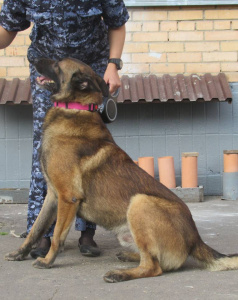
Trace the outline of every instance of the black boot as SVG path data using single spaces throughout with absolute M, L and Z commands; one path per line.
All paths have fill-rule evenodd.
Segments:
M 95 229 L 90 228 L 86 228 L 86 230 L 85 231 L 81 231 L 81 237 L 79 238 L 79 242 L 78 244 L 80 251 L 82 254 L 82 255 L 90 257 L 95 257 L 99 256 L 101 252 L 98 247 L 96 243 L 93 239 L 93 237 L 95 234 Z

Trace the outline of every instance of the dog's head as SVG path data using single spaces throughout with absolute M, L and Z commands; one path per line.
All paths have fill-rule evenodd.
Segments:
M 35 64 L 36 70 L 42 75 L 36 79 L 39 86 L 51 91 L 52 93 L 52 101 L 65 102 L 78 102 L 82 104 L 88 104 L 92 103 L 97 104 L 102 104 L 102 96 L 107 97 L 109 93 L 108 88 L 104 80 L 93 71 L 89 66 L 78 60 L 71 58 L 65 58 L 59 61 L 48 59 L 43 58 L 38 60 Z

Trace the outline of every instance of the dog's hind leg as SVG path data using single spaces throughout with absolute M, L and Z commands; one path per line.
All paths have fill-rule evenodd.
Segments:
M 122 269 L 114 270 L 107 272 L 104 276 L 104 280 L 107 282 L 112 283 L 135 279 L 138 278 L 151 277 L 158 276 L 162 274 L 162 270 L 159 264 L 158 258 L 156 256 L 152 256 L 147 249 L 146 238 L 143 237 L 143 233 L 141 233 L 141 243 L 137 241 L 137 245 L 140 251 L 140 254 L 135 252 L 123 252 L 117 255 L 118 258 L 123 261 L 140 261 L 139 267 L 128 269 Z
M 61 245 L 63 245 L 69 231 L 72 223 L 76 215 L 76 213 L 78 209 L 79 203 L 78 201 L 74 203 L 72 201 L 71 203 L 66 201 L 63 197 L 59 196 L 58 206 L 57 221 L 55 227 L 51 245 L 50 249 L 48 253 L 45 258 L 37 258 L 37 259 L 33 264 L 34 267 L 39 268 L 50 268 L 55 260 L 57 256 L 59 250 Z
M 130 230 L 128 226 L 128 224 L 125 224 L 115 230 L 119 241 L 122 246 L 127 248 L 130 250 L 124 251 L 124 250 L 116 254 L 116 256 L 120 261 L 127 262 L 140 262 L 140 254 L 139 254 L 137 246 L 136 246 Z
M 116 255 L 119 260 L 125 262 L 140 262 L 140 254 L 136 252 L 122 251 L 116 254 Z
M 36 220 L 34 224 L 25 241 L 17 251 L 10 253 L 5 256 L 5 259 L 11 261 L 20 261 L 24 259 L 29 253 L 31 251 L 32 247 L 43 235 L 53 223 L 56 219 L 57 209 L 57 202 L 55 194 L 50 190 L 52 189 L 48 188 L 47 194 L 42 208 L 39 215 Z
M 150 201 L 146 201 L 148 196 L 144 195 L 138 195 L 133 197 L 127 213 L 127 218 L 129 226 L 133 239 L 134 245 L 139 249 L 139 254 L 135 253 L 130 253 L 126 252 L 122 253 L 121 257 L 123 261 L 136 261 L 140 256 L 140 263 L 138 267 L 124 270 L 122 269 L 109 271 L 109 272 L 105 274 L 104 279 L 107 282 L 116 282 L 135 279 L 137 278 L 152 277 L 161 275 L 163 272 L 158 259 L 158 252 L 156 246 L 157 242 L 154 237 L 153 226 L 151 229 L 150 224 L 151 220 L 149 220 L 145 217 L 145 213 L 148 208 L 151 209 Z M 125 245 L 125 241 L 129 241 L 129 237 L 128 232 L 121 230 L 120 234 L 119 239 L 122 245 Z M 149 228 L 146 228 L 147 219 L 149 224 Z M 131 245 L 127 245 L 134 247 L 132 242 Z
M 104 280 L 111 283 L 114 282 L 118 282 L 135 279 L 138 278 L 151 277 L 158 276 L 162 274 L 162 270 L 159 264 L 157 257 L 152 257 L 150 253 L 148 253 L 145 248 L 145 250 L 144 251 L 140 251 L 140 264 L 138 267 L 129 269 L 122 269 L 114 270 L 107 272 L 104 276 Z

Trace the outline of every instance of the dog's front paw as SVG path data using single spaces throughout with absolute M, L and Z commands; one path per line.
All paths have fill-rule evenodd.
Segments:
M 9 253 L 5 255 L 5 260 L 12 261 L 20 261 L 24 260 L 24 255 L 18 251 L 14 251 L 14 252 Z
M 105 281 L 109 283 L 113 283 L 125 281 L 130 279 L 127 275 L 127 274 L 121 271 L 117 270 L 112 270 L 114 271 L 110 271 L 105 274 L 103 278 L 104 278 Z
M 45 258 L 40 258 L 40 257 L 38 258 L 32 263 L 33 267 L 41 269 L 48 269 L 52 267 L 52 265 L 48 263 L 47 262 Z

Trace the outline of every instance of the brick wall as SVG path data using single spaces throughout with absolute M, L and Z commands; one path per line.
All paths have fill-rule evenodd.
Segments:
M 136 8 L 130 9 L 130 20 L 127 24 L 127 39 L 124 50 L 123 59 L 126 63 L 123 72 L 128 74 L 145 73 L 145 74 L 154 73 L 160 75 L 166 73 L 174 74 L 179 73 L 185 74 L 210 72 L 215 74 L 221 72 L 225 72 L 230 82 L 238 82 L 238 53 L 238 5 L 236 6 L 201 7 L 143 8 Z
M 159 75 L 166 73 L 174 74 L 181 73 L 185 74 L 210 72 L 214 74 L 221 72 L 225 72 L 230 82 L 237 82 L 238 80 L 238 11 L 238 5 L 233 6 L 222 6 L 186 7 L 188 6 L 176 7 L 129 8 L 130 19 L 127 25 L 127 34 L 123 57 L 125 63 L 121 74 L 133 75 L 139 73 L 148 74 L 153 73 Z M 5 50 L 0 50 L 0 77 L 12 78 L 17 77 L 24 78 L 28 76 L 28 63 L 26 57 L 27 49 L 30 42 L 29 37 L 30 29 L 20 32 L 11 45 Z M 4 1 L 0 0 L 0 4 Z

